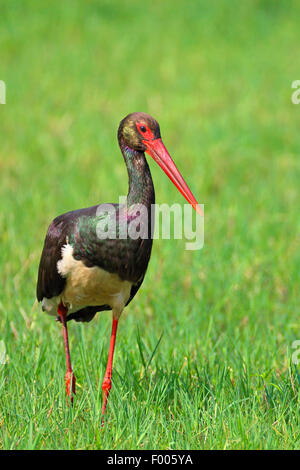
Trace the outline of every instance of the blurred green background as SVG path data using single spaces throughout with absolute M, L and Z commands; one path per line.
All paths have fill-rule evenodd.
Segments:
M 299 31 L 300 4 L 295 0 L 211 1 L 155 0 L 151 2 L 103 0 L 95 1 L 0 1 L 0 79 L 7 83 L 6 105 L 0 105 L 0 247 L 0 338 L 6 346 L 7 362 L 0 366 L 0 446 L 5 449 L 54 448 L 180 449 L 299 448 L 299 368 L 292 362 L 293 342 L 299 339 L 300 226 L 299 221 L 300 136 L 299 131 L 300 105 L 291 104 L 292 82 L 300 78 Z M 205 244 L 202 251 L 186 251 L 183 240 L 155 240 L 147 275 L 139 294 L 122 315 L 116 349 L 113 382 L 105 430 L 100 429 L 102 382 L 107 357 L 111 323 L 110 313 L 99 314 L 89 325 L 70 323 L 70 341 L 72 360 L 78 383 L 75 407 L 67 409 L 64 394 L 65 360 L 60 326 L 41 312 L 35 302 L 35 289 L 39 259 L 47 227 L 55 216 L 69 210 L 112 201 L 127 193 L 127 172 L 115 138 L 119 121 L 132 111 L 146 111 L 159 121 L 164 142 L 199 202 L 205 204 Z M 158 203 L 185 202 L 158 167 L 150 162 Z

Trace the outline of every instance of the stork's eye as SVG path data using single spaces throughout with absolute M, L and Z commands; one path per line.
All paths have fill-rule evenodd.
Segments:
M 153 132 L 152 132 L 146 124 L 138 123 L 136 125 L 138 131 L 142 136 L 143 140 L 153 140 L 154 136 Z

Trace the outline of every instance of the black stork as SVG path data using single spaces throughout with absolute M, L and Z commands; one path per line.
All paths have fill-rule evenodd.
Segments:
M 121 121 L 118 131 L 118 142 L 127 167 L 129 179 L 129 190 L 125 204 L 113 204 L 118 222 L 118 230 L 115 237 L 100 237 L 96 226 L 103 218 L 100 205 L 68 212 L 55 218 L 49 227 L 45 240 L 39 267 L 37 287 L 37 300 L 42 303 L 42 310 L 51 315 L 55 315 L 62 324 L 67 368 L 65 378 L 67 401 L 69 406 L 69 396 L 72 404 L 75 393 L 75 377 L 71 365 L 68 337 L 67 322 L 72 319 L 78 322 L 89 322 L 99 311 L 112 310 L 112 328 L 107 366 L 102 386 L 103 396 L 102 423 L 111 384 L 114 349 L 119 318 L 125 306 L 129 304 L 142 284 L 150 258 L 152 246 L 153 220 L 151 220 L 151 208 L 155 201 L 154 189 L 151 175 L 144 152 L 150 155 L 164 171 L 195 210 L 201 215 L 201 210 L 162 142 L 159 125 L 155 119 L 144 113 L 139 112 L 130 114 Z M 126 231 L 132 218 L 131 207 L 142 204 L 147 210 L 148 237 L 119 237 L 118 233 Z

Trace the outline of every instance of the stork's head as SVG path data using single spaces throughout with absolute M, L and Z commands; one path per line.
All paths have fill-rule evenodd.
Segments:
M 128 115 L 121 121 L 118 132 L 119 141 L 124 143 L 128 148 L 138 152 L 145 152 L 150 155 L 163 170 L 186 199 L 200 215 L 203 215 L 201 209 L 192 193 L 180 173 L 168 152 L 162 141 L 160 133 L 160 128 L 158 123 L 154 118 L 147 114 L 142 112 L 136 112 Z

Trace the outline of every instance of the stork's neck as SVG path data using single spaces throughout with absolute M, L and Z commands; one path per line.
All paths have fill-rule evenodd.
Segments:
M 155 196 L 153 183 L 149 167 L 147 161 L 143 152 L 136 151 L 128 147 L 121 141 L 120 146 L 127 168 L 129 180 L 129 189 L 127 199 L 128 206 L 135 204 L 142 204 L 150 209 L 152 204 L 155 202 Z

